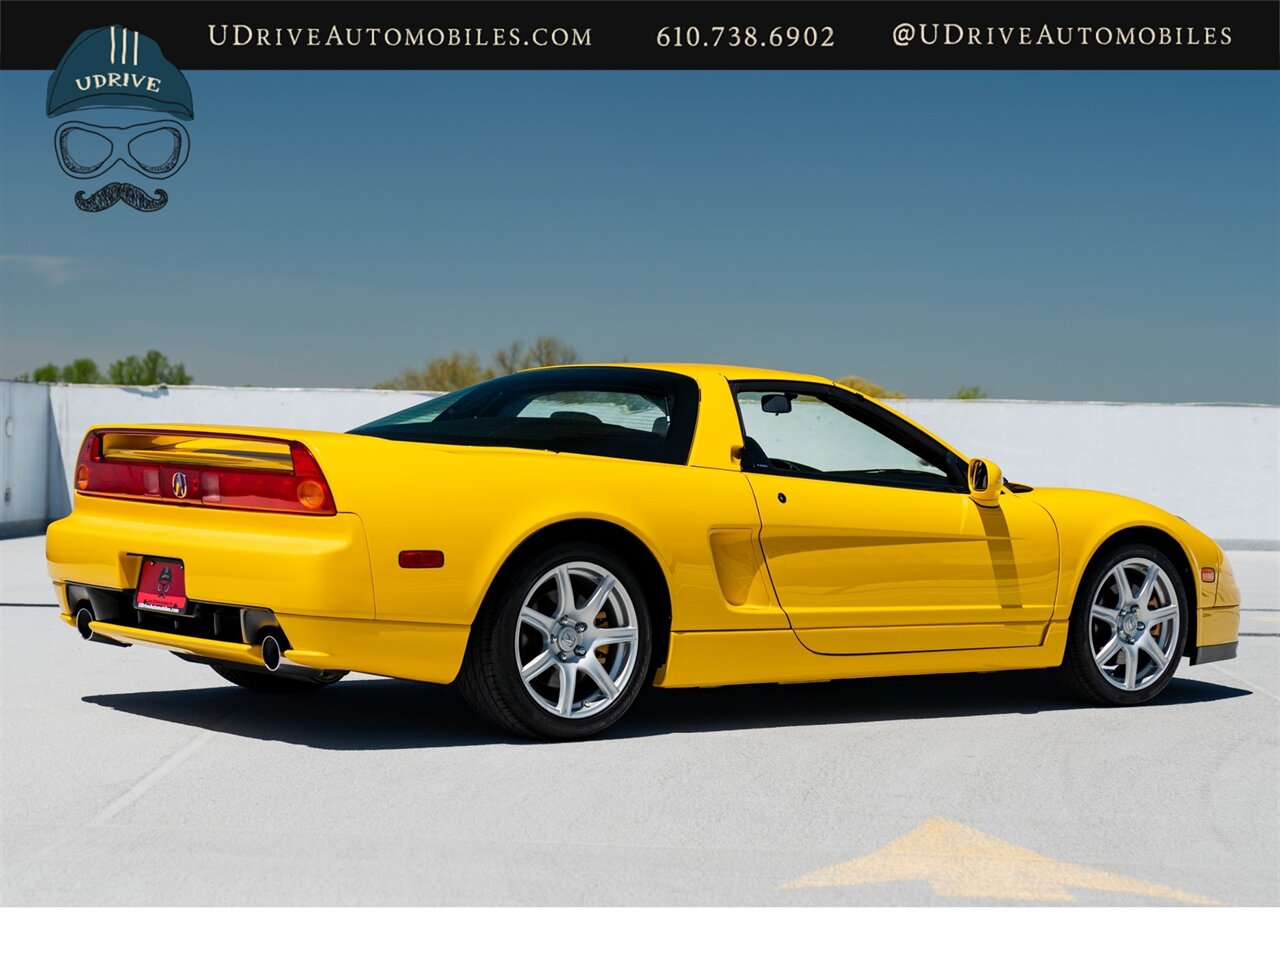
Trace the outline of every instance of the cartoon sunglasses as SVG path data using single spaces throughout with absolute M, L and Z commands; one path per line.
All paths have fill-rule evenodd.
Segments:
M 61 124 L 55 132 L 55 150 L 59 164 L 68 175 L 82 179 L 97 177 L 119 162 L 152 179 L 165 179 L 177 172 L 186 161 L 190 146 L 189 136 L 181 124 L 172 120 L 163 120 L 123 127 L 104 126 L 73 120 Z

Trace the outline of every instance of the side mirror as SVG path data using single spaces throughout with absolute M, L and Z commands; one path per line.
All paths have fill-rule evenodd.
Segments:
M 968 485 L 971 498 L 980 506 L 990 508 L 998 508 L 1000 495 L 1003 484 L 1003 475 L 998 465 L 991 461 L 983 459 L 974 459 L 969 462 L 968 475 Z
M 791 412 L 792 406 L 790 398 L 783 394 L 767 394 L 762 396 L 761 401 L 761 408 L 763 413 L 780 414 L 785 414 Z

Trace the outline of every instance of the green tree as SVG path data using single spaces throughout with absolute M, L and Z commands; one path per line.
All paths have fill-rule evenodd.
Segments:
M 37 382 L 84 383 L 98 383 L 103 381 L 96 362 L 88 358 L 79 358 L 62 367 L 52 363 L 36 368 L 30 376 L 31 380 Z
M 965 385 L 957 389 L 954 393 L 950 395 L 949 399 L 969 400 L 972 399 L 985 399 L 989 395 L 979 385 Z
M 125 385 L 152 385 L 156 384 L 183 385 L 191 383 L 193 379 L 187 373 L 183 364 L 171 364 L 164 354 L 156 350 L 150 350 L 142 358 L 132 355 L 113 362 L 109 368 L 108 377 L 109 383 Z
M 873 382 L 857 376 L 849 376 L 839 379 L 837 382 L 869 397 L 887 399 L 905 399 L 905 394 L 895 391 L 889 390 L 882 386 Z
M 65 383 L 99 383 L 103 379 L 95 360 L 87 358 L 78 358 L 62 368 L 62 378 Z

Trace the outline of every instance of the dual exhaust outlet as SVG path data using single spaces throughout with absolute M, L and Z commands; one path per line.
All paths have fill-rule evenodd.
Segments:
M 282 631 L 265 628 L 260 635 L 260 643 L 263 666 L 271 673 L 280 675 L 314 679 L 321 671 L 291 663 L 285 657 L 285 651 L 291 648 Z M 86 602 L 77 611 L 75 618 L 75 626 L 82 638 L 91 641 L 126 647 L 131 645 L 105 636 L 98 635 L 91 627 L 96 618 L 91 606 Z

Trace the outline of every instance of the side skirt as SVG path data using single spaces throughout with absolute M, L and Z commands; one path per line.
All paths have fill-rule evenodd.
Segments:
M 672 632 L 668 662 L 655 679 L 656 687 L 690 687 L 779 682 L 801 682 L 862 677 L 974 672 L 1055 667 L 1062 662 L 1067 633 L 1066 621 L 1050 622 L 1041 645 L 906 653 L 851 655 L 814 654 L 802 645 L 791 630 L 770 630 L 719 632 Z
M 1223 661 L 1236 658 L 1238 649 L 1238 641 L 1233 642 L 1196 647 L 1189 657 L 1189 661 L 1192 666 L 1208 663 Z

